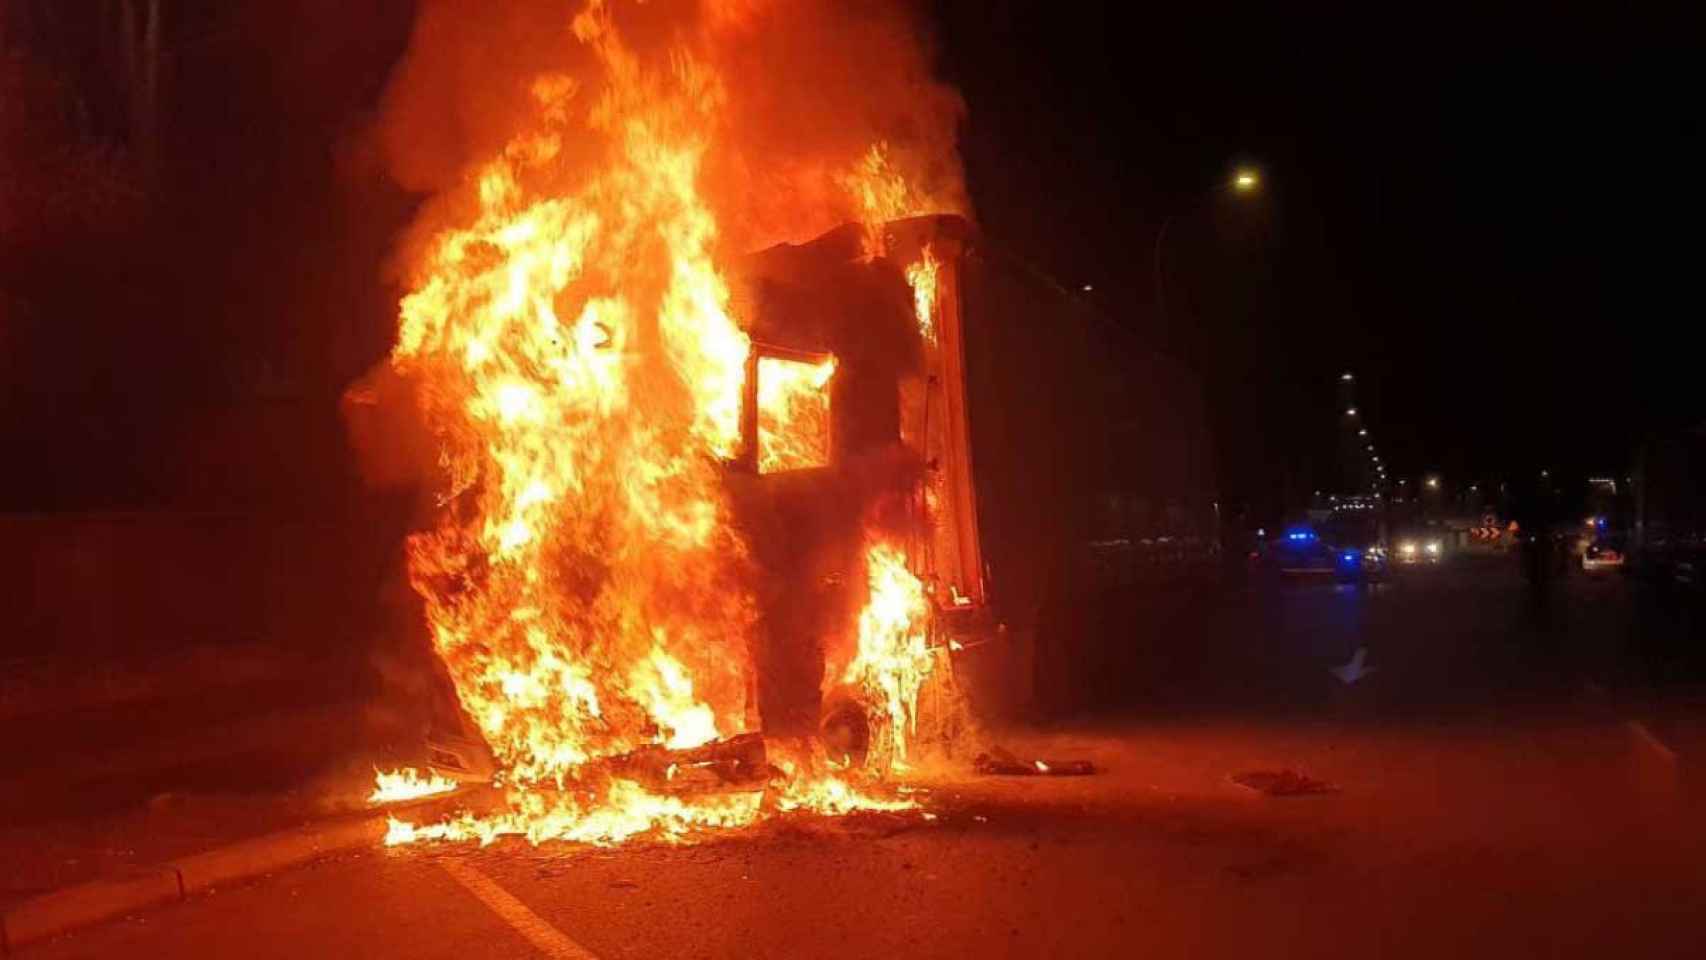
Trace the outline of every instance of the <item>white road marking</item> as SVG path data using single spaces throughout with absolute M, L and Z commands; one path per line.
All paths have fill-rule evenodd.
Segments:
M 1365 666 L 1367 653 L 1366 647 L 1359 647 L 1349 662 L 1345 665 L 1328 668 L 1329 672 L 1338 678 L 1347 685 L 1351 685 L 1377 671 L 1378 667 Z
M 443 859 L 438 862 L 446 872 L 531 943 L 553 960 L 597 960 L 596 956 L 555 928 L 491 879 L 472 866 L 453 859 Z
M 1637 738 L 1655 751 L 1667 761 L 1673 762 L 1677 761 L 1677 753 L 1654 734 L 1644 722 L 1633 720 L 1626 720 L 1625 725 Z

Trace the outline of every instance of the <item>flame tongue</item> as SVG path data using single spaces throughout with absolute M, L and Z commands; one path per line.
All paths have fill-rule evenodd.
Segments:
M 368 798 L 369 804 L 388 804 L 451 792 L 457 787 L 456 782 L 435 774 L 424 774 L 414 768 L 403 768 L 389 772 L 376 771 L 375 788 Z
M 927 342 L 934 343 L 936 339 L 935 324 L 935 310 L 939 265 L 931 246 L 927 244 L 923 248 L 919 260 L 907 268 L 906 275 L 914 294 L 915 318 L 921 335 Z
M 934 664 L 925 632 L 929 609 L 922 583 L 908 569 L 903 552 L 880 540 L 868 549 L 866 558 L 869 598 L 858 619 L 858 648 L 844 675 L 844 680 L 861 688 L 882 713 L 890 748 L 889 759 L 894 766 L 905 766 L 910 736 L 915 732 L 917 697 Z

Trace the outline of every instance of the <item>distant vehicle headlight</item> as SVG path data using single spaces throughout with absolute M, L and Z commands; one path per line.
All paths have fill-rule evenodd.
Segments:
M 1431 541 L 1426 544 L 1426 551 L 1431 555 L 1439 555 L 1441 548 L 1439 541 Z
M 1407 556 L 1411 556 L 1417 553 L 1417 545 L 1413 542 L 1403 542 L 1400 546 L 1400 552 Z

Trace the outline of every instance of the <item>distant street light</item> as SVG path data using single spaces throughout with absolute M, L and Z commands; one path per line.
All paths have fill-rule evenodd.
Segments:
M 1236 173 L 1233 182 L 1233 187 L 1237 192 L 1248 193 L 1258 189 L 1260 184 L 1259 176 L 1255 170 L 1248 168 L 1243 168 Z M 1349 379 L 1348 373 L 1345 379 Z
M 1368 432 L 1366 428 L 1361 428 L 1357 431 L 1359 436 L 1366 436 Z
M 1347 416 L 1353 417 L 1357 416 L 1358 412 L 1357 408 L 1351 407 L 1347 408 L 1345 412 Z
M 1352 373 L 1348 372 L 1342 374 L 1340 378 L 1343 381 L 1351 381 L 1355 379 Z

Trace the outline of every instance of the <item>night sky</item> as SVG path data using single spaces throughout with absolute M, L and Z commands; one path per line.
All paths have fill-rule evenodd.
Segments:
M 1645 431 L 1706 417 L 1688 328 L 1694 325 L 1701 123 L 1690 80 L 1697 58 L 1683 24 L 1535 21 L 1434 11 L 1352 16 L 1254 14 L 1221 4 L 1134 15 L 1123 5 L 937 0 L 922 7 L 944 73 L 968 101 L 963 148 L 976 213 L 989 238 L 1092 296 L 1112 318 L 1198 371 L 1214 415 L 1227 497 L 1268 499 L 1284 477 L 1315 487 L 1334 473 L 1337 374 L 1355 370 L 1370 432 L 1398 475 L 1440 468 L 1455 482 L 1534 470 L 1618 472 Z M 173 141 L 149 242 L 8 263 L 16 288 L 63 311 L 9 331 L 12 443 L 39 443 L 44 416 L 79 416 L 142 461 L 155 456 L 161 404 L 207 405 L 257 377 L 334 397 L 390 343 L 396 291 L 385 282 L 392 241 L 415 207 L 359 146 L 414 17 L 410 0 L 361 5 L 321 0 L 285 5 L 186 0 L 171 7 Z M 1168 215 L 1166 316 L 1157 311 L 1151 269 L 1156 230 Z M 1265 189 L 1251 198 L 1214 193 L 1240 162 L 1260 168 Z M 78 465 L 84 444 L 47 486 L 118 481 Z M 85 34 L 68 11 L 57 35 L 74 48 Z
M 1052 4 L 943 2 L 938 37 L 946 69 L 970 102 L 964 151 L 982 222 L 1069 281 L 1090 283 L 1108 310 L 1199 370 L 1217 415 L 1226 493 L 1254 496 L 1283 469 L 1322 479 L 1335 448 L 1334 378 L 1354 370 L 1370 431 L 1398 475 L 1437 467 L 1456 479 L 1492 478 L 1549 464 L 1553 470 L 1617 473 L 1641 432 L 1705 414 L 1686 332 L 1699 191 L 1690 170 L 1701 150 L 1701 114 L 1688 103 L 1692 56 L 1661 27 L 1494 18 L 1250 15 L 1217 4 L 1174 15 Z M 1268 188 L 1260 198 L 1200 200 L 1240 161 L 1261 167 Z M 1155 311 L 1151 259 L 1157 227 L 1168 214 L 1166 317 Z

